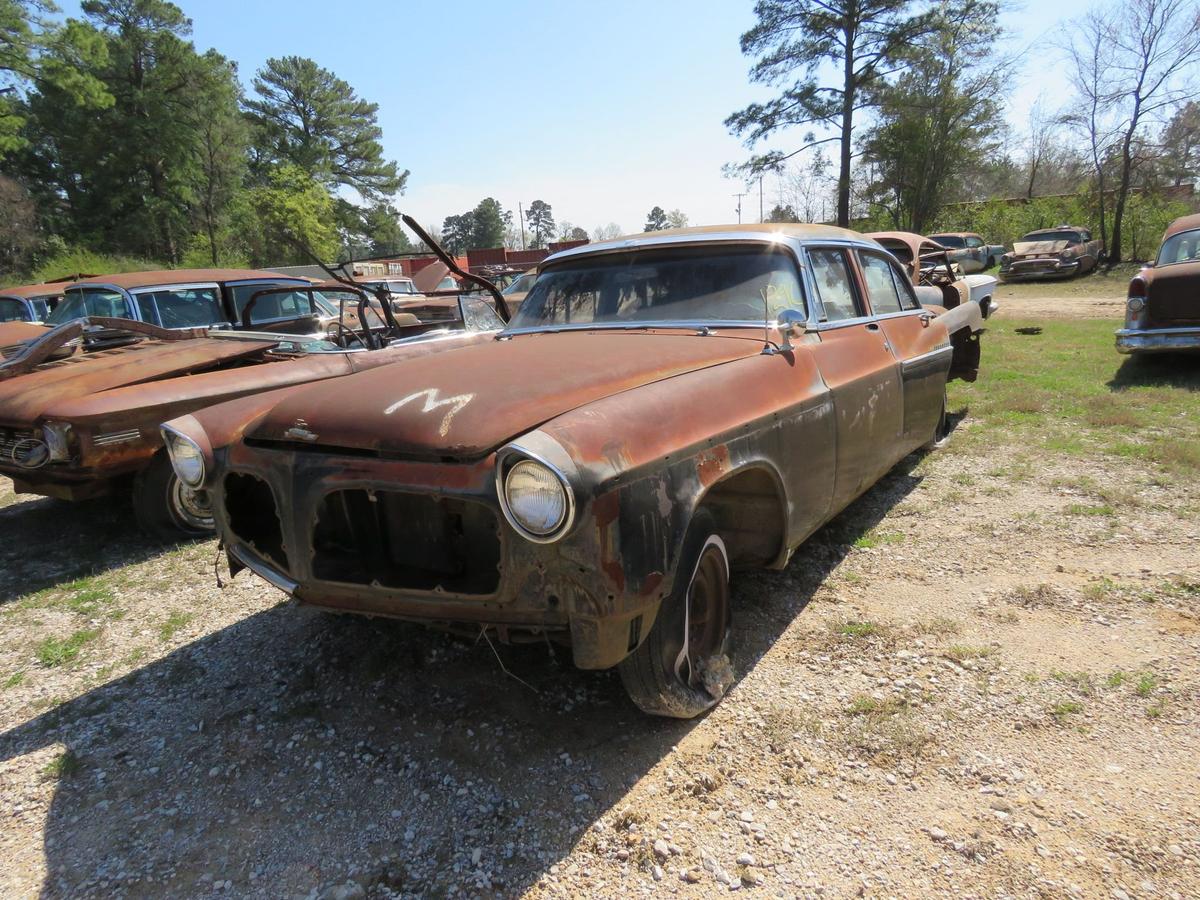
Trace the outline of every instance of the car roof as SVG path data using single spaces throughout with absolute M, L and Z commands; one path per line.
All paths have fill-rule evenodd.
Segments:
M 1023 236 L 1027 237 L 1042 234 L 1065 231 L 1081 231 L 1089 230 L 1079 226 L 1067 225 L 1061 225 L 1048 228 L 1040 229 L 1028 232 Z
M 581 256 L 663 244 L 684 243 L 691 239 L 701 242 L 707 239 L 737 240 L 742 234 L 748 239 L 761 239 L 773 235 L 804 241 L 836 240 L 871 245 L 871 240 L 857 232 L 834 226 L 815 224 L 778 223 L 701 226 L 631 234 L 610 240 L 593 243 L 561 251 L 548 257 L 540 265 L 545 266 L 554 261 Z
M 0 296 L 16 297 L 25 298 L 57 295 L 62 293 L 70 282 L 64 281 L 60 282 L 49 282 L 9 287 L 0 289 Z
M 130 289 L 162 285 L 255 280 L 309 282 L 309 279 L 262 270 L 243 269 L 207 268 L 203 269 L 179 269 L 107 274 L 72 282 L 71 286 L 92 285 L 112 285 L 126 289 Z
M 980 234 L 973 232 L 941 232 L 929 235 L 930 239 L 935 239 L 938 237 L 978 237 Z
M 867 233 L 862 236 L 881 243 L 888 240 L 902 242 L 911 249 L 919 248 L 924 245 L 935 245 L 935 249 L 941 250 L 945 249 L 930 237 L 910 232 L 891 231 L 887 232 L 877 232 Z
M 1195 214 L 1178 218 L 1169 225 L 1164 234 L 1163 240 L 1182 232 L 1200 228 L 1200 214 Z

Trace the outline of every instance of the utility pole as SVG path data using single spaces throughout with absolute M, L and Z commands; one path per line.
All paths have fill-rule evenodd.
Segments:
M 746 196 L 746 192 L 733 194 L 737 199 L 737 204 L 736 211 L 738 219 L 738 224 L 741 224 L 742 220 L 742 197 Z
M 764 212 L 763 189 L 763 174 L 760 174 L 759 181 L 760 218 L 760 223 L 764 223 Z
M 519 200 L 518 206 L 519 212 L 519 229 L 521 241 L 521 247 L 523 251 L 526 249 L 525 242 L 525 229 L 522 204 Z

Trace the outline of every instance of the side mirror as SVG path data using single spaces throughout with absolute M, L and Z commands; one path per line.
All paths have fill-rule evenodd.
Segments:
M 791 338 L 800 336 L 806 332 L 807 316 L 799 310 L 789 308 L 780 311 L 777 317 L 776 328 L 780 338 L 780 351 L 791 351 L 793 348 L 791 344 Z

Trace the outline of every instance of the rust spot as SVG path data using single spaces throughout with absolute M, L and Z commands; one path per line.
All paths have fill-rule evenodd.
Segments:
M 602 570 L 619 591 L 623 592 L 625 585 L 625 573 L 619 557 L 619 497 L 613 492 L 597 498 L 594 505 L 594 511 L 600 555 L 600 566 Z
M 707 487 L 716 481 L 730 469 L 729 451 L 726 445 L 718 445 L 710 450 L 702 452 L 697 459 L 697 474 L 703 486 Z

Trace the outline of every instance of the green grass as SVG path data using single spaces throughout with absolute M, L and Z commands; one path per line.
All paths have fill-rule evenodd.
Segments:
M 1140 264 L 1125 263 L 1115 266 L 1108 273 L 1101 269 L 1073 279 L 1007 283 L 998 284 L 996 300 L 1002 304 L 1004 298 L 1016 298 L 1071 297 L 1125 299 L 1130 278 L 1140 269 Z M 997 270 L 993 269 L 986 274 L 996 275 Z
M 67 750 L 54 758 L 43 770 L 43 774 L 47 779 L 58 780 L 72 777 L 82 768 L 82 764 L 78 756 L 72 750 Z
M 1121 687 L 1129 680 L 1130 676 L 1126 673 L 1120 670 L 1116 670 L 1106 677 L 1105 683 L 1108 688 L 1113 689 Z
M 897 532 L 874 532 L 874 531 L 860 536 L 853 541 L 853 547 L 861 549 L 868 549 L 900 543 L 904 541 L 904 534 Z
M 833 630 L 835 634 L 846 637 L 863 638 L 882 635 L 884 628 L 876 623 L 866 621 L 861 622 L 849 620 L 834 625 Z
M 22 671 L 18 671 L 9 676 L 4 682 L 4 688 L 9 689 L 17 687 L 24 683 L 25 677 L 25 673 Z
M 1054 680 L 1071 688 L 1086 696 L 1092 695 L 1095 691 L 1095 684 L 1093 676 L 1087 672 L 1069 672 L 1058 670 L 1051 670 L 1050 677 Z
M 185 627 L 192 620 L 192 615 L 178 612 L 173 612 L 168 617 L 159 627 L 159 634 L 161 639 L 164 643 L 170 641 L 178 631 Z
M 968 660 L 981 659 L 991 656 L 995 652 L 994 648 L 987 646 L 952 645 L 944 651 L 943 655 L 947 658 L 961 663 Z
M 113 589 L 105 580 L 93 577 L 85 577 L 68 583 L 39 591 L 21 598 L 17 605 L 24 609 L 54 608 L 67 609 L 81 615 L 93 615 L 102 608 L 114 603 L 115 597 Z
M 1158 682 L 1157 678 L 1151 673 L 1142 673 L 1139 677 L 1138 681 L 1135 687 L 1135 691 L 1138 696 L 1144 698 L 1149 697 L 1157 686 Z
M 1051 715 L 1061 724 L 1067 721 L 1069 716 L 1079 714 L 1083 712 L 1083 705 L 1077 701 L 1060 701 L 1053 706 L 1050 711 Z
M 989 451 L 998 443 L 1035 455 L 1048 453 L 1082 461 L 1124 457 L 1145 465 L 1149 475 L 1195 476 L 1200 467 L 1200 364 L 1185 358 L 1128 358 L 1115 352 L 1113 332 L 1120 323 L 1116 319 L 1000 320 L 990 324 L 984 336 L 980 377 L 976 384 L 951 383 L 951 409 L 968 408 L 970 427 L 955 438 Z M 1070 514 L 1109 516 L 1127 500 L 1126 492 L 1106 492 L 1081 473 L 1077 485 L 1101 502 L 1077 505 Z M 1020 335 L 1015 329 L 1033 324 L 1043 329 L 1039 335 Z
M 56 667 L 71 662 L 77 657 L 84 646 L 100 635 L 100 629 L 80 629 L 65 639 L 48 638 L 41 642 L 36 649 L 36 655 L 39 663 L 45 667 Z

